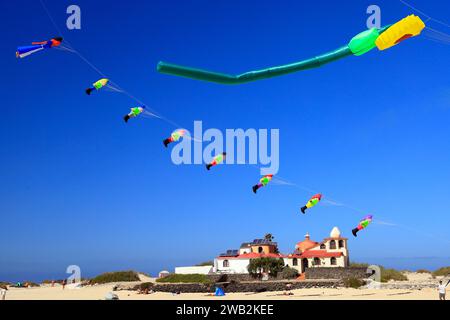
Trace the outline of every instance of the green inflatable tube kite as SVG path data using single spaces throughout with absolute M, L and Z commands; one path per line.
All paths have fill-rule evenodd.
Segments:
M 232 75 L 204 70 L 200 69 L 182 66 L 160 61 L 157 66 L 157 72 L 204 81 L 230 85 L 239 84 L 285 75 L 291 73 L 319 67 L 325 64 L 353 55 L 359 56 L 375 48 L 375 40 L 391 26 L 387 26 L 380 29 L 373 28 L 365 31 L 352 38 L 348 45 L 312 58 L 289 64 L 259 70 L 251 71 L 238 75 Z

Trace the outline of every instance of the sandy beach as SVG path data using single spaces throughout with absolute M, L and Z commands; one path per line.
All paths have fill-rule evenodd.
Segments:
M 147 295 L 139 294 L 135 291 L 121 291 L 115 292 L 119 297 L 120 300 L 283 300 L 287 299 L 292 300 L 398 300 L 437 300 L 438 297 L 436 289 L 409 290 L 395 289 L 361 289 L 339 288 L 337 289 L 310 289 L 292 290 L 293 295 L 287 296 L 282 292 L 248 293 L 230 293 L 223 297 L 215 297 L 200 293 L 184 293 L 177 295 L 159 292 Z M 62 290 L 62 287 L 18 288 L 11 288 L 7 294 L 7 300 L 104 300 L 105 295 L 109 292 L 111 292 L 114 285 L 98 285 L 100 286 L 86 287 L 79 289 L 68 289 Z
M 438 300 L 437 287 L 438 279 L 434 279 L 428 274 L 407 273 L 408 278 L 408 282 L 398 282 L 399 285 L 406 287 L 403 289 L 394 289 L 386 288 L 378 289 L 326 288 L 319 288 L 292 290 L 293 295 L 288 296 L 281 292 L 245 293 L 229 293 L 222 297 L 216 297 L 208 295 L 204 293 L 183 293 L 178 295 L 174 295 L 170 293 L 158 292 L 146 295 L 129 290 L 115 291 L 120 300 Z M 6 300 L 104 300 L 105 296 L 108 292 L 112 292 L 117 283 L 112 283 L 103 285 L 87 286 L 79 288 L 69 285 L 63 290 L 61 286 L 57 285 L 53 287 L 47 285 L 33 288 L 10 288 L 7 293 Z M 416 289 L 407 289 L 410 284 L 432 283 L 430 288 Z M 397 283 L 388 283 L 394 287 Z M 435 281 L 436 287 L 432 287 Z

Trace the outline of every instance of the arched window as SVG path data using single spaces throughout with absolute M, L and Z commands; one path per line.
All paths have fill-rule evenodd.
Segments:
M 339 240 L 339 248 L 344 248 L 344 241 L 343 240 Z
M 335 240 L 331 240 L 330 243 L 330 249 L 336 249 L 336 244 Z
M 326 249 L 326 245 L 322 243 L 320 246 L 321 251 L 322 250 L 325 250 Z
M 223 267 L 229 267 L 229 261 L 228 260 L 224 260 L 223 263 Z
M 264 251 L 263 247 L 258 247 L 258 251 L 259 253 L 263 253 Z
M 319 266 L 321 264 L 320 259 L 316 257 L 315 259 L 314 257 L 314 264 L 315 266 Z
M 297 258 L 294 258 L 293 261 L 293 266 L 298 266 L 298 262 Z
M 331 257 L 330 261 L 331 265 L 336 265 L 337 263 L 336 258 L 335 257 Z

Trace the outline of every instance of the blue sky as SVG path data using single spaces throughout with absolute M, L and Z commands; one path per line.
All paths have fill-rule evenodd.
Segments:
M 349 233 L 363 215 L 343 207 L 320 205 L 303 217 L 298 211 L 311 194 L 298 187 L 271 185 L 255 196 L 250 188 L 259 178 L 259 171 L 249 166 L 222 166 L 208 173 L 203 166 L 175 166 L 161 143 L 174 128 L 158 119 L 137 119 L 126 125 L 121 118 L 135 102 L 125 95 L 105 91 L 88 97 L 83 90 L 100 76 L 74 54 L 53 50 L 18 61 L 14 56 L 15 47 L 55 36 L 57 32 L 38 1 L 1 3 L 0 14 L 2 37 L 0 56 L 2 99 L 0 134 L 0 217 L 2 233 L 0 244 L 0 280 L 20 280 L 64 277 L 67 265 L 80 265 L 83 277 L 120 269 L 135 269 L 151 273 L 212 259 L 219 253 L 270 232 L 279 243 L 281 251 L 289 253 L 308 231 L 314 240 L 322 240 L 335 225 L 349 238 L 351 259 L 400 268 L 435 268 L 450 264 L 450 197 L 449 143 L 450 87 L 448 76 L 450 47 L 419 36 L 385 52 L 373 51 L 361 57 L 350 57 L 319 69 L 239 86 L 222 86 L 156 73 L 156 64 L 160 60 L 232 73 L 297 61 L 345 45 L 349 39 L 366 28 L 366 9 L 373 1 L 150 1 L 59 1 L 46 0 L 55 22 L 73 46 L 118 84 L 162 114 L 191 130 L 194 120 L 202 120 L 204 128 L 280 128 L 280 176 L 386 221 L 400 226 L 373 224 L 355 240 Z M 381 8 L 383 24 L 394 22 L 413 12 L 397 1 L 376 1 Z M 449 2 L 414 1 L 417 6 L 437 18 L 448 22 Z M 74 2 L 82 9 L 82 30 L 66 30 L 66 7 Z

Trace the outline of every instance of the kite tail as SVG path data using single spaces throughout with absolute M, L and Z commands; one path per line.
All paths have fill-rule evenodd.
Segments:
M 45 49 L 43 45 L 32 45 L 30 46 L 26 46 L 18 47 L 16 53 L 16 57 L 19 58 L 23 58 L 28 56 L 34 53 Z
M 123 118 L 126 123 L 127 123 L 130 118 L 130 117 L 128 114 L 123 117 L 125 118 Z
M 252 188 L 253 192 L 256 194 L 258 189 L 260 188 L 260 185 L 256 184 L 258 185 L 254 185 Z
M 358 228 L 354 228 L 352 231 L 352 233 L 356 238 L 357 236 L 357 234 L 359 230 Z
M 204 70 L 200 69 L 182 66 L 160 61 L 157 66 L 157 72 L 199 80 L 224 84 L 240 84 L 263 79 L 279 76 L 300 71 L 319 67 L 323 65 L 354 54 L 352 52 L 348 46 L 344 46 L 333 51 L 308 59 L 293 63 L 259 70 L 251 71 L 238 75 L 232 75 Z
M 91 95 L 91 92 L 95 90 L 95 88 L 90 87 L 92 88 L 87 88 L 85 91 L 87 95 Z
M 301 211 L 304 215 L 307 209 L 307 206 L 303 206 L 301 209 Z
M 209 169 L 214 165 L 210 164 L 207 164 L 206 167 L 207 170 L 211 170 Z

